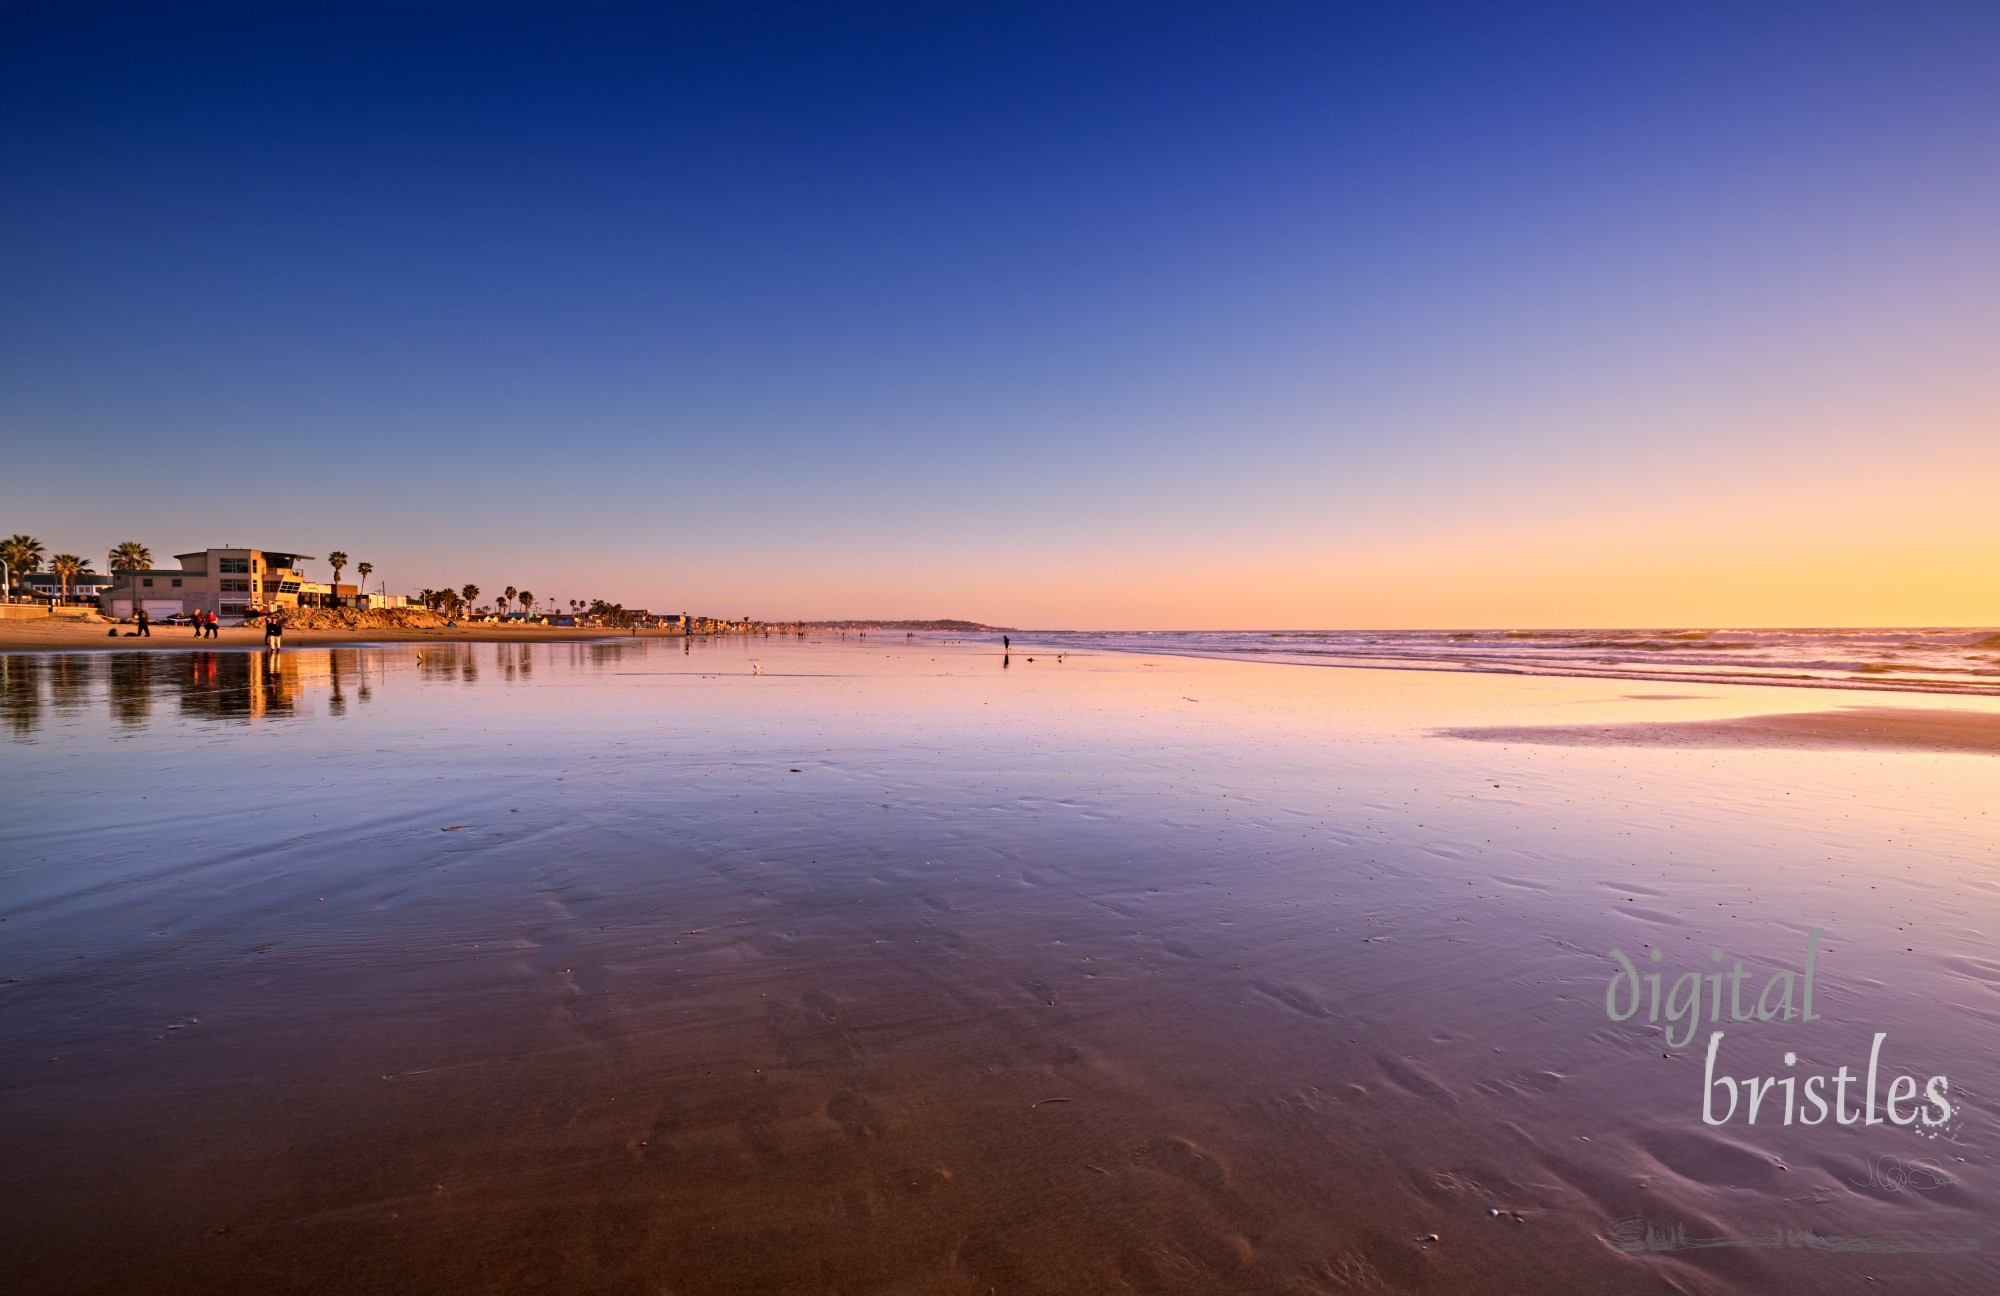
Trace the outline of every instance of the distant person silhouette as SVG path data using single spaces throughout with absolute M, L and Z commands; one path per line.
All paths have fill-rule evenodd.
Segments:
M 1009 637 L 1003 634 L 1003 656 L 1011 647 L 1011 642 Z
M 138 611 L 136 619 L 137 626 L 136 637 L 150 637 L 150 620 L 149 615 L 145 608 L 141 607 Z

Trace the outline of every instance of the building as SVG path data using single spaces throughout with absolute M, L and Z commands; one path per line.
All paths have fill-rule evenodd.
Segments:
M 181 568 L 120 571 L 111 574 L 110 584 L 99 593 L 99 605 L 106 614 L 118 619 L 129 618 L 142 608 L 154 619 L 185 613 L 212 612 L 225 623 L 237 623 L 249 615 L 290 607 L 340 606 L 354 597 L 357 587 L 306 580 L 299 565 L 315 559 L 294 553 L 253 549 L 211 549 L 175 555 Z
M 98 603 L 100 591 L 111 583 L 112 577 L 97 572 L 82 572 L 70 578 L 67 584 L 67 605 L 88 605 Z M 63 602 L 64 584 L 55 573 L 46 571 L 21 574 L 17 580 L 21 591 L 32 598 L 53 603 Z

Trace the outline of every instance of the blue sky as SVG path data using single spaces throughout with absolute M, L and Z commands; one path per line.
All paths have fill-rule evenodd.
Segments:
M 0 439 L 0 527 L 88 554 L 133 537 L 162 552 L 234 541 L 368 557 L 396 588 L 463 582 L 757 616 L 962 615 L 1033 625 L 1372 625 L 1725 620 L 2000 620 L 1994 543 L 1967 521 L 1999 472 L 2000 10 L 1988 5 L 375 5 L 20 6 L 0 11 Z M 1926 584 L 1893 575 L 1930 554 L 1958 574 Z

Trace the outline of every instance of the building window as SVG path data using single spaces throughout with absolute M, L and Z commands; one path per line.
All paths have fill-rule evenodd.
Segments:
M 232 579 L 224 578 L 219 581 L 220 590 L 224 593 L 249 593 L 250 582 L 246 579 Z
M 250 570 L 249 560 L 245 558 L 225 558 L 219 559 L 218 569 L 222 573 L 248 574 Z
M 142 578 L 141 583 L 144 588 L 152 588 L 154 584 L 153 578 Z
M 246 603 L 234 602 L 225 602 L 220 605 L 220 615 L 227 616 L 239 616 L 247 614 L 249 608 Z
M 181 588 L 183 583 L 181 578 L 173 578 L 171 581 L 171 588 Z

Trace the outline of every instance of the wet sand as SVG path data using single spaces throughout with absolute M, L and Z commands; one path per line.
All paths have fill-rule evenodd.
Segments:
M 1798 701 L 1779 689 L 1634 699 L 1594 681 L 1276 667 L 1121 655 L 999 655 L 952 643 L 616 642 L 292 651 L 0 658 L 0 770 L 18 805 L 0 878 L 0 1174 L 10 1281 L 23 1292 L 1572 1292 L 1993 1291 L 1992 1251 L 1938 1255 L 1735 1249 L 1626 1254 L 1614 1241 L 1634 1216 L 1703 1233 L 1979 1236 L 1994 1220 L 1999 895 L 1990 757 L 1929 751 L 1640 749 L 1460 743 L 1439 729 L 1741 718 Z M 1810 1067 L 1865 1063 L 1870 1030 L 1889 1029 L 1894 1063 L 1951 1074 L 1970 1106 L 1953 1142 L 1860 1128 L 1704 1127 L 1700 1059 L 1644 1022 L 1605 1019 L 1606 949 L 1667 947 L 1677 971 L 1718 946 L 1762 969 L 1797 961 L 1812 926 L 1825 927 L 1816 1025 L 1761 1024 L 1731 1036 L 1744 1075 L 1794 1047 Z M 1955 1182 L 1925 1194 L 1857 1185 L 1879 1154 L 1936 1157 Z
M 1894 750 L 2000 754 L 2000 712 L 1859 706 L 1834 710 L 1763 715 L 1699 721 L 1654 721 L 1595 726 L 1560 725 L 1445 729 L 1443 736 L 1489 742 L 1576 746 Z

